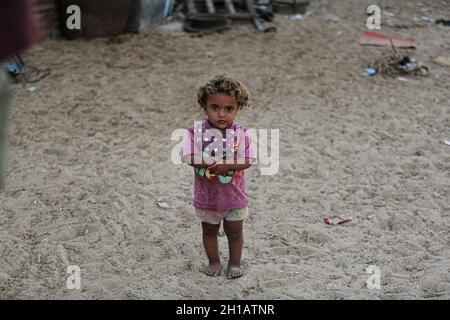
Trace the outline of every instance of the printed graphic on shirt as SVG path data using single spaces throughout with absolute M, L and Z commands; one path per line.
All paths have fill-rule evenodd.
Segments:
M 195 122 L 193 127 L 188 132 L 184 139 L 181 154 L 182 157 L 193 154 L 201 155 L 205 158 L 213 158 L 217 160 L 230 161 L 235 161 L 242 158 L 252 158 L 254 157 L 249 134 L 245 129 L 241 128 L 239 124 L 234 123 L 223 133 L 218 130 L 211 127 L 207 120 Z M 214 174 L 210 172 L 208 168 L 194 168 L 195 174 L 203 178 L 197 182 L 200 184 L 207 181 L 233 185 L 240 190 L 245 190 L 245 184 L 244 171 L 240 170 L 235 172 L 231 170 L 224 174 Z

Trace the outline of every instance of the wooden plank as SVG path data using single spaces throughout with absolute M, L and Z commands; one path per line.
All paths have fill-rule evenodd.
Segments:
M 230 14 L 235 14 L 236 12 L 236 11 L 233 4 L 232 0 L 224 0 L 225 4 L 225 5 L 227 9 Z
M 197 11 L 195 5 L 194 0 L 187 0 L 187 4 L 189 13 L 193 13 L 191 14 L 197 13 Z
M 215 10 L 214 4 L 212 0 L 205 0 L 206 2 L 208 13 L 213 13 L 217 12 Z

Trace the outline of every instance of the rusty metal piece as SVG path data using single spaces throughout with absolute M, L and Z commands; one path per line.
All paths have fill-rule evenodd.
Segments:
M 196 20 L 201 15 L 200 19 L 206 19 L 206 16 L 211 15 L 216 15 L 211 19 L 218 19 L 218 15 L 225 19 L 238 20 L 245 20 L 254 21 L 258 16 L 255 7 L 255 0 L 240 0 L 239 2 L 242 8 L 245 8 L 246 12 L 237 12 L 237 11 L 234 5 L 233 0 L 205 0 L 206 8 L 203 13 L 198 13 L 198 10 L 203 10 L 201 9 L 196 10 L 202 5 L 201 0 L 198 0 L 196 9 L 196 0 L 186 0 L 188 11 L 186 18 L 187 20 L 194 19 L 186 23 L 187 29 L 194 29 L 198 28 L 192 24 L 200 23 Z M 218 14 L 215 7 L 214 3 L 219 3 L 217 2 L 222 2 L 225 6 L 227 12 L 225 13 Z
M 186 20 L 184 24 L 184 30 L 190 32 L 199 33 L 203 33 L 203 34 L 221 31 L 228 29 L 231 25 L 232 21 L 228 19 L 224 15 L 220 14 L 212 14 L 209 13 L 205 14 L 198 14 L 190 15 Z

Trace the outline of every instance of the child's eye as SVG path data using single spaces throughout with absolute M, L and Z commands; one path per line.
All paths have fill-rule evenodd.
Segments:
M 233 112 L 233 108 L 231 107 L 227 107 L 227 112 L 229 113 Z
M 218 107 L 216 106 L 211 106 L 211 110 L 215 112 L 219 111 L 218 110 Z

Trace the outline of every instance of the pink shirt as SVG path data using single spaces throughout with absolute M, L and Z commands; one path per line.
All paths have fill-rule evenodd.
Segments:
M 196 155 L 207 154 L 214 157 L 221 157 L 220 152 L 224 158 L 231 159 L 255 158 L 252 147 L 251 139 L 247 129 L 235 122 L 227 127 L 225 137 L 220 137 L 217 131 L 211 131 L 212 128 L 208 120 L 197 121 L 193 126 L 188 129 L 183 141 L 181 153 L 182 158 L 191 155 Z M 194 190 L 194 198 L 193 207 L 224 211 L 234 208 L 244 208 L 248 206 L 248 199 L 245 186 L 245 177 L 244 170 L 233 171 L 229 171 L 227 175 L 214 175 L 210 173 L 208 169 L 202 168 L 203 169 L 194 168 L 195 181 Z

